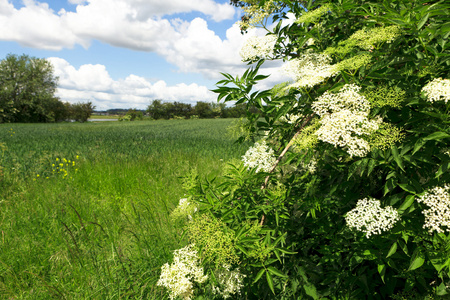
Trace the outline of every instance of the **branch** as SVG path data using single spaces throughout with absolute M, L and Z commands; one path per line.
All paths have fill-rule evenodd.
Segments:
M 303 130 L 304 128 L 310 121 L 313 118 L 314 114 L 311 114 L 305 118 L 299 129 L 292 138 L 278 157 L 271 169 L 270 168 L 269 173 L 271 173 L 275 170 L 279 163 L 292 145 L 294 144 L 295 140 L 300 134 Z M 261 187 L 261 190 L 263 190 L 267 187 L 270 176 L 269 174 L 265 179 L 264 183 Z M 260 224 L 262 226 L 264 223 L 265 219 L 265 215 L 263 214 Z

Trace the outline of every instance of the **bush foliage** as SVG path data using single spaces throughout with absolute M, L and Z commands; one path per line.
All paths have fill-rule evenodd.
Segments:
M 198 206 L 197 212 L 186 218 L 186 236 L 196 248 L 208 280 L 201 283 L 185 282 L 169 287 L 170 295 L 187 299 L 194 295 L 256 299 L 378 299 L 446 296 L 450 291 L 450 242 L 449 149 L 450 51 L 448 46 L 450 5 L 445 1 L 402 0 L 386 1 L 347 0 L 333 1 L 248 0 L 232 2 L 246 12 L 240 25 L 243 32 L 254 26 L 265 28 L 268 36 L 250 40 L 240 53 L 250 66 L 242 76 L 225 75 L 215 91 L 219 100 L 236 102 L 247 107 L 246 137 L 261 141 L 247 152 L 243 162 L 234 162 L 224 172 L 224 176 L 206 181 L 187 178 L 188 201 Z M 286 61 L 286 71 L 292 75 L 292 81 L 276 86 L 270 90 L 258 90 L 257 83 L 267 78 L 258 72 L 266 60 Z M 221 281 L 224 277 L 233 278 L 228 285 Z M 208 236 L 209 226 L 213 226 L 215 234 Z

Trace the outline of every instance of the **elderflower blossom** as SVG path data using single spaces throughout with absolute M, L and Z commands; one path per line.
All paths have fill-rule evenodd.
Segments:
M 424 92 L 427 97 L 428 102 L 443 101 L 446 103 L 450 100 L 450 80 L 448 79 L 437 78 L 432 81 L 428 83 L 422 88 L 422 92 Z
M 317 168 L 317 163 L 318 163 L 316 159 L 314 158 L 312 158 L 308 163 L 300 162 L 300 168 L 304 170 L 305 171 L 309 172 L 310 174 L 314 174 L 316 172 Z
M 316 23 L 320 18 L 322 16 L 327 13 L 331 11 L 331 6 L 327 5 L 324 5 L 316 9 L 308 11 L 301 15 L 295 22 L 296 23 L 300 24 L 305 23 Z
M 347 213 L 345 218 L 347 224 L 350 228 L 354 228 L 358 231 L 365 233 L 367 238 L 374 234 L 380 234 L 384 231 L 390 230 L 396 222 L 400 220 L 399 214 L 397 210 L 390 206 L 382 208 L 379 200 L 374 200 L 366 198 L 358 200 L 356 207 Z
M 422 211 L 425 217 L 425 223 L 422 228 L 428 228 L 429 233 L 432 234 L 434 230 L 439 233 L 443 233 L 445 231 L 440 227 L 447 227 L 446 231 L 449 232 L 450 230 L 450 193 L 449 195 L 450 188 L 449 184 L 442 187 L 435 187 L 427 191 L 424 195 L 421 196 L 416 200 L 420 203 L 424 203 L 430 208 Z
M 219 286 L 213 285 L 212 290 L 214 294 L 219 294 L 225 299 L 230 298 L 236 294 L 240 294 L 240 291 L 243 286 L 243 280 L 246 276 L 240 273 L 238 269 L 230 270 L 231 266 L 229 265 L 223 265 L 223 267 L 215 272 L 215 277 Z
M 370 150 L 370 146 L 368 142 L 361 137 L 368 136 L 378 129 L 382 119 L 369 120 L 368 115 L 370 111 L 370 104 L 363 96 L 359 94 L 360 87 L 352 84 L 347 84 L 336 94 L 326 92 L 321 96 L 312 104 L 312 108 L 315 113 L 322 117 L 319 122 L 321 126 L 315 133 L 318 139 L 336 146 L 343 147 L 347 147 L 347 152 L 351 157 L 355 156 L 362 157 L 366 155 Z
M 369 29 L 365 28 L 357 31 L 348 39 L 349 42 L 367 50 L 372 50 L 376 45 L 384 43 L 390 43 L 396 39 L 400 34 L 400 28 L 396 24 L 392 26 L 380 27 L 376 27 Z
M 182 198 L 179 200 L 179 204 L 171 214 L 172 219 L 187 218 L 192 221 L 192 215 L 197 211 L 197 207 L 193 204 L 186 198 Z
M 347 110 L 343 110 L 335 113 L 325 115 L 320 121 L 321 127 L 316 132 L 318 139 L 336 146 L 343 147 L 347 147 L 347 153 L 351 156 L 364 157 L 370 150 L 370 146 L 368 142 L 358 136 L 370 134 L 378 129 L 378 120 L 369 120 L 365 114 Z
M 284 67 L 286 73 L 293 77 L 296 82 L 288 87 L 297 88 L 303 88 L 307 87 L 311 88 L 318 84 L 322 83 L 324 81 L 328 78 L 334 76 L 338 73 L 334 66 L 330 65 L 331 59 L 328 55 L 324 54 L 319 54 L 310 52 L 312 53 L 304 53 L 298 58 L 292 60 Z
M 279 4 L 274 0 L 269 0 L 265 1 L 263 5 L 259 5 L 258 0 L 243 0 L 240 2 L 244 2 L 250 5 L 242 7 L 243 12 L 244 10 L 245 15 L 240 22 L 237 22 L 243 32 L 249 28 L 253 28 L 258 26 L 264 24 L 265 20 L 274 12 L 280 8 Z
M 284 115 L 286 116 L 281 116 L 279 120 L 282 122 L 290 124 L 294 124 L 299 120 L 303 118 L 304 116 L 300 114 L 301 115 L 289 114 Z
M 254 36 L 247 39 L 240 51 L 240 54 L 243 61 L 249 61 L 247 60 L 253 61 L 259 58 L 269 58 L 273 53 L 274 47 L 278 38 L 274 35 L 267 35 L 260 37 Z
M 267 146 L 265 141 L 260 142 L 256 142 L 254 146 L 249 148 L 245 154 L 242 158 L 244 164 L 249 170 L 255 168 L 257 173 L 261 171 L 265 172 L 269 172 L 276 160 L 275 158 L 273 149 L 272 149 Z
M 191 244 L 183 248 L 174 251 L 174 259 L 171 265 L 167 263 L 162 266 L 160 279 L 158 280 L 157 285 L 166 287 L 170 293 L 169 295 L 170 299 L 174 299 L 178 296 L 185 300 L 189 300 L 193 295 L 193 281 L 200 283 L 206 282 L 207 275 L 203 275 L 203 269 L 200 265 L 197 251 L 193 249 L 194 245 Z
M 312 108 L 314 112 L 320 116 L 323 116 L 329 113 L 339 112 L 344 109 L 353 111 L 357 111 L 368 115 L 370 108 L 370 104 L 365 97 L 358 93 L 361 88 L 354 84 L 345 84 L 337 94 L 333 94 L 328 91 L 323 94 L 312 104 Z

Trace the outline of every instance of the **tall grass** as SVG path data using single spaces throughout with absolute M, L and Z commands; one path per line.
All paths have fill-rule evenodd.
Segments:
M 183 243 L 181 230 L 170 222 L 169 214 L 183 195 L 180 178 L 193 170 L 212 176 L 220 172 L 222 162 L 238 157 L 245 152 L 247 145 L 235 145 L 225 134 L 231 120 L 198 120 L 119 123 L 115 122 L 80 124 L 0 124 L 0 139 L 7 147 L 1 154 L 0 192 L 0 299 L 143 299 L 164 298 L 163 291 L 155 286 L 161 265 L 170 259 L 171 252 Z

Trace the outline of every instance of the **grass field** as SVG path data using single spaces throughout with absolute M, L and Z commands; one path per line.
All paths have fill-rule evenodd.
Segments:
M 0 124 L 0 167 L 0 295 L 0 299 L 143 299 L 164 298 L 163 291 L 155 286 L 161 265 L 169 260 L 172 250 L 182 246 L 181 230 L 170 223 L 168 215 L 183 195 L 181 177 L 195 170 L 201 175 L 212 176 L 219 174 L 224 162 L 244 154 L 249 145 L 236 145 L 225 133 L 232 120 L 227 119 L 191 120 L 46 124 Z

